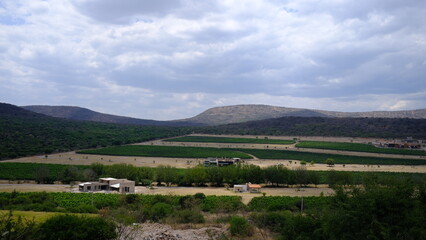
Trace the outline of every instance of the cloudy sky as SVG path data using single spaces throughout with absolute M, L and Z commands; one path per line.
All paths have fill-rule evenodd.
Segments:
M 426 108 L 426 0 L 363 0 L 359 1 L 339 0 L 243 0 L 201 1 L 193 0 L 0 0 L 0 101 L 18 105 L 73 105 L 107 113 L 143 118 L 163 120 L 191 117 L 211 107 L 240 104 L 265 104 L 279 106 L 344 111 L 396 110 Z

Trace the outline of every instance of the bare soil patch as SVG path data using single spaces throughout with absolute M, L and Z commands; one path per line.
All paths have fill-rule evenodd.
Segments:
M 78 154 L 74 152 L 66 152 L 68 153 L 52 154 L 46 158 L 43 156 L 34 156 L 2 161 L 5 162 L 17 162 L 40 163 L 76 165 L 89 165 L 93 163 L 99 163 L 109 165 L 122 163 L 142 167 L 157 167 L 161 165 L 167 165 L 179 168 L 191 168 L 203 163 L 205 159 L 187 158 L 172 158 L 150 157 L 137 157 L 115 156 L 100 155 Z M 396 172 L 426 173 L 426 165 L 413 166 L 403 165 L 378 165 L 342 164 L 337 164 L 333 167 L 329 167 L 325 164 L 315 163 L 312 167 L 309 163 L 306 166 L 308 170 L 320 170 L 355 171 Z M 247 163 L 264 167 L 280 164 L 291 169 L 296 168 L 301 166 L 300 161 L 285 159 L 274 160 L 264 159 L 254 159 L 250 160 L 245 160 Z

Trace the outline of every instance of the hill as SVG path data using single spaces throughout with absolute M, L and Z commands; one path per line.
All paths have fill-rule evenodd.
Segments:
M 103 123 L 55 118 L 29 111 L 10 104 L 0 103 L 0 159 L 16 158 L 17 157 L 66 151 L 132 143 L 145 141 L 153 139 L 169 137 L 181 135 L 189 133 L 189 128 L 183 127 L 151 126 L 143 126 Z
M 23 106 L 24 109 L 34 112 L 54 117 L 68 119 L 90 121 L 96 122 L 113 123 L 122 124 L 139 125 L 162 126 L 189 126 L 202 125 L 199 123 L 193 123 L 185 121 L 161 121 L 142 119 L 127 117 L 119 116 L 108 114 L 101 113 L 84 108 L 72 106 L 55 106 L 35 105 L 30 106 Z
M 234 123 L 245 122 L 249 121 L 292 116 L 297 117 L 319 117 L 358 118 L 403 118 L 426 119 L 426 109 L 402 111 L 385 111 L 363 112 L 341 112 L 318 110 L 295 108 L 291 108 L 263 105 L 236 105 L 232 106 L 228 106 L 211 108 L 194 117 L 182 120 L 185 121 L 209 125 L 214 125 Z
M 372 137 L 395 138 L 400 138 L 413 137 L 419 139 L 426 139 L 426 119 L 392 118 L 335 118 L 313 117 L 282 117 L 280 118 L 270 119 L 223 125 L 206 127 L 197 129 L 197 133 L 218 134 L 258 135 L 275 135 L 310 136 L 335 136 L 358 137 Z

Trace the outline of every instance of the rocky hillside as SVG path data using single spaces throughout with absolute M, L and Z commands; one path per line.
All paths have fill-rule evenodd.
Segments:
M 188 119 L 184 119 L 184 121 L 194 122 L 209 125 L 216 125 L 234 123 L 245 122 L 249 121 L 292 116 L 297 117 L 336 117 L 340 118 L 343 117 L 358 118 L 362 117 L 375 118 L 403 118 L 426 119 L 426 109 L 399 111 L 386 111 L 364 112 L 341 112 L 318 110 L 295 108 L 280 107 L 264 105 L 235 105 L 233 106 L 217 107 L 209 109 L 202 113 L 194 117 Z

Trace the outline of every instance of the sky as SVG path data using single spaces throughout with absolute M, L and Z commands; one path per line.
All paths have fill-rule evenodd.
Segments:
M 105 113 L 148 119 L 165 120 L 188 118 L 212 107 L 242 104 L 257 104 L 350 112 L 384 110 L 388 111 L 426 108 L 426 0 L 363 0 L 359 1 L 339 0 L 223 0 L 219 1 L 175 0 L 0 0 L 0 101 L 17 105 L 59 105 L 78 106 Z

